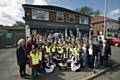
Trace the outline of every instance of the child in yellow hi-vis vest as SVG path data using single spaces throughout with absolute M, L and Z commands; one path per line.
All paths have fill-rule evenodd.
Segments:
M 34 45 L 32 45 L 32 51 L 30 51 L 30 56 L 29 57 L 31 58 L 31 62 L 32 72 L 32 77 L 34 80 L 37 76 L 38 69 L 39 61 L 39 54 L 38 50 L 36 50 Z

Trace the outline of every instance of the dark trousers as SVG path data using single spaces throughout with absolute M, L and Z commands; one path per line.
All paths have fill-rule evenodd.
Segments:
M 38 69 L 38 65 L 33 65 L 32 68 L 32 77 L 34 80 L 37 76 Z
M 104 56 L 100 56 L 100 62 L 103 67 L 105 63 L 105 57 Z
M 94 56 L 90 55 L 88 57 L 88 66 L 91 68 L 93 68 L 93 57 Z
M 19 71 L 21 77 L 25 76 L 26 72 L 26 65 L 19 65 L 20 68 Z

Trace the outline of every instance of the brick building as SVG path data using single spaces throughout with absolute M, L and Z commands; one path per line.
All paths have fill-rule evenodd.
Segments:
M 49 5 L 37 5 L 23 4 L 24 12 L 25 10 L 25 15 L 24 19 L 27 26 L 29 26 L 30 30 L 30 33 L 31 35 L 36 34 L 38 33 L 43 34 L 51 32 L 55 33 L 56 32 L 70 35 L 69 32 L 71 32 L 75 35 L 79 32 L 83 34 L 88 34 L 89 32 L 90 27 L 90 23 L 91 17 L 87 15 L 76 12 L 65 8 Z
M 118 20 L 116 20 L 106 17 L 105 22 L 106 20 L 106 37 L 115 37 L 113 38 L 117 37 L 115 38 L 119 37 L 120 34 L 119 33 L 120 25 Z M 104 35 L 104 17 L 102 16 L 98 16 L 100 17 L 97 17 L 91 20 L 92 28 L 93 36 L 95 36 L 102 37 L 103 39 Z

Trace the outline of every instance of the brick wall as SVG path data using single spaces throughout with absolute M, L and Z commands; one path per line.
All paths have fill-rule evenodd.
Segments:
M 25 8 L 25 17 L 28 19 L 32 19 L 32 9 L 30 8 Z
M 54 12 L 50 11 L 49 14 L 49 21 L 55 22 L 56 20 L 56 12 Z
M 29 20 L 30 19 L 32 19 L 32 8 L 25 8 L 25 18 Z M 51 11 L 50 9 L 49 14 L 49 21 L 54 22 L 56 22 L 56 15 L 57 11 Z M 74 14 L 75 16 L 75 23 L 79 24 L 79 18 L 86 18 L 86 16 L 85 16 Z M 69 22 L 69 15 L 70 13 L 63 12 L 64 14 L 64 22 Z M 89 19 L 89 25 L 90 23 L 90 17 Z
M 99 24 L 93 24 L 93 29 L 92 27 L 93 35 L 96 36 L 97 36 L 97 31 L 101 31 L 104 30 L 104 25 L 96 26 Z

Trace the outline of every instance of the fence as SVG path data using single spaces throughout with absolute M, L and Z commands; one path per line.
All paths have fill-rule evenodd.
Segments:
M 16 46 L 19 39 L 24 38 L 25 40 L 25 30 L 24 29 L 20 30 L 13 29 L 11 30 L 0 30 L 0 48 L 9 47 L 15 47 Z

